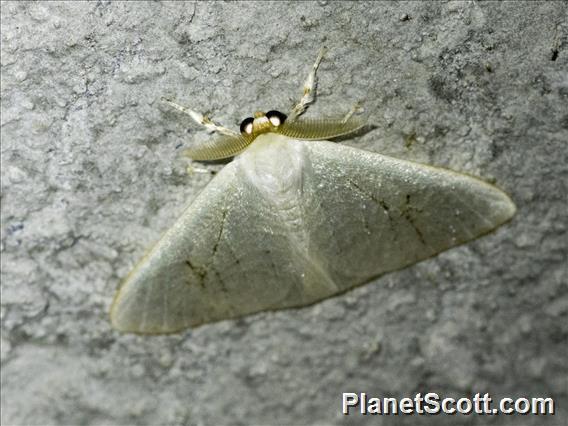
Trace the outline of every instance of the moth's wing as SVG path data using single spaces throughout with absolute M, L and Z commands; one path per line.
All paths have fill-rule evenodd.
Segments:
M 229 164 L 216 176 L 127 277 L 118 290 L 111 308 L 111 321 L 114 328 L 122 331 L 155 334 L 175 332 L 191 326 L 240 316 L 258 311 L 300 305 L 304 301 L 303 264 L 288 238 L 289 224 L 282 221 L 280 208 L 271 204 L 251 182 L 241 166 L 241 162 L 235 160 Z
M 177 221 L 139 262 L 123 282 L 116 294 L 110 312 L 112 326 L 121 331 L 153 334 L 170 333 L 206 322 L 216 313 L 218 304 L 222 304 L 223 282 L 219 274 L 225 272 L 216 270 L 217 264 L 215 260 L 218 252 L 225 248 L 221 241 L 227 239 L 227 234 L 235 224 L 227 214 L 227 207 L 238 198 L 239 184 L 234 163 L 230 163 L 222 169 L 198 196 L 184 211 Z M 224 265 L 227 271 L 231 270 L 230 266 Z M 238 242 L 234 248 L 238 250 Z
M 353 116 L 346 120 L 339 118 L 318 118 L 314 119 L 306 118 L 302 118 L 294 120 L 287 120 L 280 126 L 274 130 L 274 132 L 291 138 L 295 138 L 303 140 L 326 140 L 346 135 L 354 132 L 360 129 L 364 126 L 364 122 L 357 116 Z
M 381 274 L 409 265 L 453 246 L 485 234 L 510 218 L 514 212 L 514 205 L 503 192 L 474 178 L 444 170 L 395 159 L 327 142 L 305 142 L 274 135 L 263 135 L 245 152 L 221 171 L 127 278 L 116 295 L 111 311 L 112 325 L 119 330 L 142 333 L 169 333 L 188 327 L 265 310 L 307 305 L 364 283 Z
M 240 134 L 228 135 L 221 134 L 212 137 L 212 138 L 204 142 L 192 144 L 190 147 L 184 150 L 184 154 L 194 160 L 203 161 L 218 160 L 228 158 L 234 156 L 245 149 L 252 142 L 252 138 L 244 136 Z
M 309 251 L 316 254 L 322 266 L 343 291 L 385 273 L 402 268 L 452 247 L 474 239 L 489 232 L 510 219 L 514 215 L 515 205 L 503 191 L 476 178 L 443 169 L 397 159 L 333 143 L 320 141 L 305 143 L 312 170 L 306 175 L 304 189 L 306 224 L 310 232 L 311 242 Z

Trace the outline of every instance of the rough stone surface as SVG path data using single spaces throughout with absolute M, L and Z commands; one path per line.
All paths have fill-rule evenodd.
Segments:
M 1 7 L 1 152 L 2 370 L 1 421 L 2 425 L 319 424 L 565 425 L 567 421 L 568 308 L 567 265 L 568 18 L 566 2 L 420 2 L 176 3 L 178 2 L 2 2 Z M 301 84 L 322 43 L 330 50 L 320 69 L 320 97 L 308 114 L 340 114 L 361 99 L 375 130 L 345 143 L 382 153 L 451 168 L 491 180 L 511 195 L 518 207 L 516 218 L 493 234 L 309 308 L 269 313 L 209 325 L 178 335 L 155 337 L 123 335 L 109 328 L 108 309 L 118 282 L 211 178 L 209 174 L 188 175 L 180 151 L 194 139 L 208 136 L 185 117 L 159 103 L 163 95 L 208 113 L 231 127 L 257 109 L 288 109 L 300 93 Z M 399 416 L 392 418 L 340 414 L 341 393 L 351 391 L 402 397 L 430 391 L 445 396 L 550 396 L 556 399 L 556 416 Z

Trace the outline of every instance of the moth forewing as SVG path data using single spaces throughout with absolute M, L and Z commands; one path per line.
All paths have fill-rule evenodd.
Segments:
M 253 138 L 248 138 L 242 135 L 218 135 L 205 142 L 199 144 L 195 144 L 183 151 L 184 155 L 194 160 L 201 161 L 207 161 L 223 159 L 235 156 L 247 148 L 253 140 Z
M 340 118 L 302 119 L 284 122 L 276 131 L 276 133 L 293 138 L 305 140 L 326 140 L 350 134 L 360 129 L 364 126 L 364 121 L 357 117 L 351 117 L 350 119 L 344 120 Z

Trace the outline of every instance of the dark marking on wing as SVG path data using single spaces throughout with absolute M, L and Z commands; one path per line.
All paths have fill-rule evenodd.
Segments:
M 373 201 L 377 206 L 381 207 L 386 214 L 389 220 L 389 224 L 393 235 L 395 240 L 397 235 L 394 231 L 393 219 L 391 215 L 390 208 L 386 202 L 382 199 L 378 199 L 375 195 L 364 190 L 358 185 L 350 179 L 347 179 L 350 185 L 354 187 L 358 191 L 366 197 Z M 365 230 L 370 231 L 368 227 L 367 223 L 365 223 Z
M 227 214 L 227 210 L 223 210 L 222 215 L 221 224 L 219 232 L 217 238 L 213 247 L 213 250 L 212 257 L 214 257 L 217 251 L 225 225 Z
M 207 277 L 209 270 L 211 269 L 219 276 L 217 272 L 213 267 L 214 258 L 217 252 L 218 248 L 224 228 L 225 223 L 227 214 L 227 210 L 222 211 L 222 216 L 220 229 L 213 247 L 210 261 L 205 265 L 202 266 L 193 264 L 189 258 L 185 262 L 186 264 L 194 273 L 198 277 L 200 286 L 205 289 L 205 281 Z
M 228 290 L 226 285 L 219 271 L 212 265 L 211 264 L 211 268 L 218 280 L 222 291 L 226 293 L 228 293 Z
M 279 275 L 275 264 L 271 256 L 270 257 L 271 251 L 270 249 L 265 249 L 264 252 L 267 256 L 270 261 L 271 268 L 275 277 L 276 277 Z
M 189 259 L 185 261 L 186 265 L 193 271 L 195 275 L 197 275 L 199 279 L 199 283 L 202 288 L 205 288 L 205 280 L 208 272 L 206 268 L 199 266 L 194 266 L 190 260 Z
M 421 231 L 415 222 L 413 215 L 414 211 L 420 213 L 422 209 L 418 209 L 410 205 L 410 198 L 411 198 L 410 194 L 406 194 L 406 203 L 401 211 L 401 215 L 412 227 L 415 231 L 421 243 L 426 246 L 427 245 L 423 235 Z

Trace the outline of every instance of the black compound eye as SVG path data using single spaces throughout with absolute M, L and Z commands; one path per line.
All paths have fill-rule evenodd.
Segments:
M 266 113 L 266 116 L 269 120 L 273 126 L 277 127 L 284 123 L 287 118 L 288 117 L 284 114 L 280 112 L 275 110 L 271 110 Z
M 248 117 L 243 120 L 240 125 L 240 129 L 241 133 L 248 134 L 248 135 L 252 134 L 253 128 L 253 123 L 254 119 L 252 117 Z

